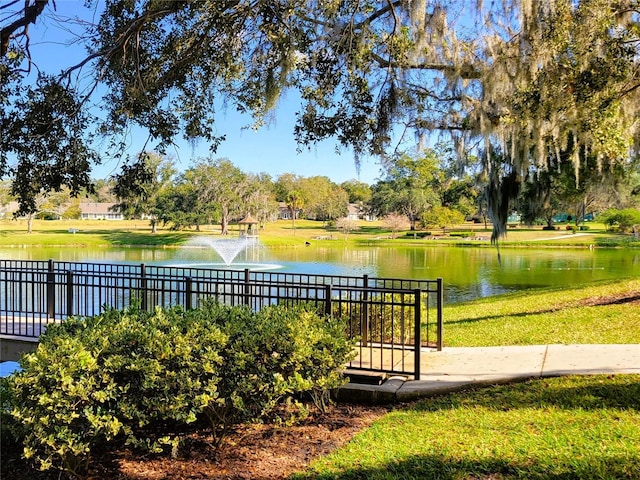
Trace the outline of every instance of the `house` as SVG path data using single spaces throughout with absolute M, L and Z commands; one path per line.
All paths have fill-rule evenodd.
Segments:
M 350 203 L 348 206 L 347 218 L 354 220 L 359 220 L 372 221 L 376 220 L 376 216 L 367 211 L 367 208 L 361 203 Z
M 122 213 L 114 210 L 116 203 L 103 203 L 92 202 L 88 203 L 80 203 L 81 217 L 84 220 L 123 220 L 124 218 Z
M 281 220 L 290 220 L 292 219 L 291 214 L 291 210 L 288 205 L 284 202 L 279 202 L 278 211 L 278 219 Z M 296 215 L 296 219 L 300 218 L 300 215 L 302 211 L 302 209 L 297 209 Z

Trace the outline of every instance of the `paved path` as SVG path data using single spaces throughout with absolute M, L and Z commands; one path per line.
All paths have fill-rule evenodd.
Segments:
M 567 345 L 553 344 L 549 345 L 470 348 L 446 348 L 441 351 L 425 351 L 421 358 L 421 376 L 419 380 L 407 380 L 401 377 L 392 377 L 381 385 L 348 384 L 340 390 L 338 398 L 369 403 L 388 403 L 396 401 L 408 401 L 464 389 L 476 385 L 489 385 L 538 378 L 568 375 L 617 374 L 640 374 L 640 344 L 606 345 Z
M 370 385 L 349 383 L 338 392 L 338 399 L 368 403 L 386 403 L 409 401 L 459 390 L 479 385 L 490 385 L 537 378 L 571 375 L 616 374 L 640 374 L 640 344 L 570 345 L 552 344 L 548 345 L 469 348 L 445 348 L 441 352 L 426 350 L 421 357 L 421 376 L 419 380 L 408 380 L 403 377 L 391 377 L 380 385 Z M 10 375 L 17 367 L 17 362 L 0 362 L 0 376 Z

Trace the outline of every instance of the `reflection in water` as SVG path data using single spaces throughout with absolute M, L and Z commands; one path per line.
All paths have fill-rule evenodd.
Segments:
M 424 279 L 444 278 L 445 298 L 448 302 L 462 301 L 512 291 L 551 286 L 574 285 L 588 282 L 637 276 L 640 271 L 640 253 L 636 250 L 608 249 L 562 249 L 502 248 L 502 264 L 498 263 L 495 248 L 481 248 L 423 246 L 401 247 L 358 247 L 301 245 L 297 248 L 266 248 L 256 243 L 237 256 L 236 262 L 240 264 L 259 264 L 279 267 L 284 271 L 317 274 Z M 52 259 L 61 261 L 166 264 L 205 264 L 215 268 L 220 259 L 209 250 L 201 248 L 90 248 L 6 248 L 0 250 L 0 259 L 41 260 Z

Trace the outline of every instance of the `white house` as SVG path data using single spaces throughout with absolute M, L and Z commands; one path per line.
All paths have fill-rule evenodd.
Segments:
M 103 203 L 91 202 L 89 203 L 80 203 L 81 217 L 84 220 L 123 220 L 124 218 L 121 212 L 112 210 L 116 204 L 114 203 Z

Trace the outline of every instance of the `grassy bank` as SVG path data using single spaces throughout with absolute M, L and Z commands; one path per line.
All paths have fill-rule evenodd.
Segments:
M 620 281 L 600 283 L 565 289 L 541 289 L 485 298 L 472 302 L 446 306 L 444 317 L 445 322 L 444 337 L 447 346 L 472 346 L 527 345 L 554 343 L 640 343 L 640 279 L 630 279 Z
M 194 236 L 203 235 L 220 236 L 219 225 L 204 225 L 199 231 L 195 229 L 176 231 L 161 227 L 152 235 L 148 220 L 124 221 L 59 220 L 55 221 L 34 221 L 33 233 L 28 234 L 25 220 L 0 220 L 0 246 L 10 247 L 15 246 L 156 246 L 179 247 Z M 322 222 L 303 220 L 294 222 L 284 220 L 267 224 L 260 232 L 260 241 L 268 247 L 299 247 L 311 242 L 327 245 L 361 244 L 368 245 L 447 245 L 491 247 L 489 240 L 491 232 L 482 225 L 469 223 L 457 226 L 444 232 L 438 228 L 428 232 L 401 231 L 394 236 L 378 222 L 360 222 L 360 229 L 345 235 L 327 226 Z M 591 224 L 590 230 L 574 233 L 561 226 L 556 231 L 544 231 L 541 227 L 527 228 L 521 227 L 510 229 L 506 238 L 501 241 L 502 247 L 542 246 L 565 247 L 640 247 L 640 243 L 631 236 L 607 232 L 601 224 Z M 229 237 L 233 237 L 239 234 L 237 226 L 232 225 Z

